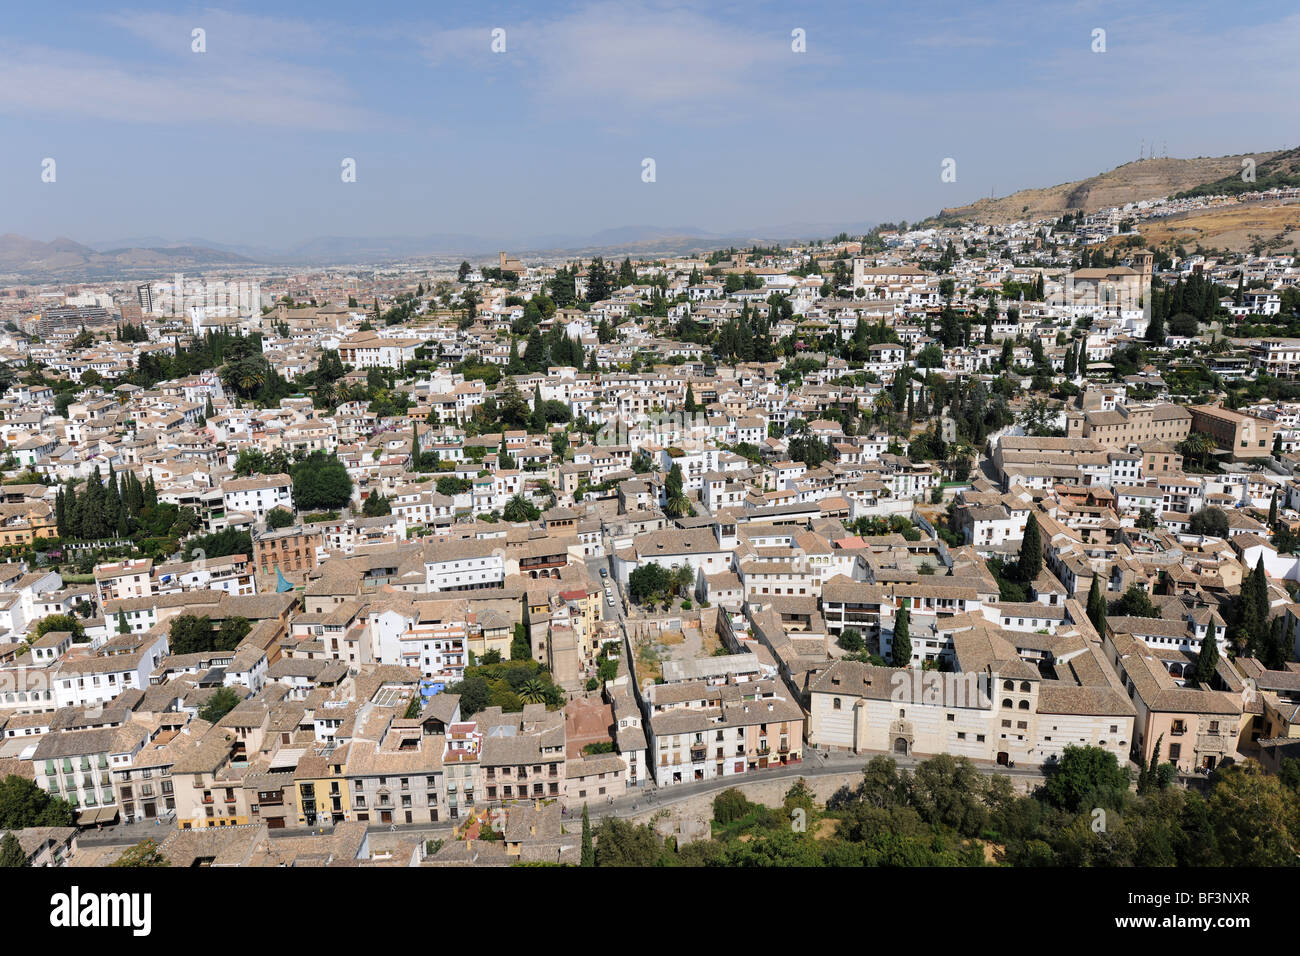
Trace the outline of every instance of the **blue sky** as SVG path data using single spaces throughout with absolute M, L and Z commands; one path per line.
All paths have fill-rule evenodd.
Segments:
M 131 6 L 114 10 L 96 3 L 9 5 L 0 20 L 0 230 L 41 238 L 198 237 L 276 247 L 319 236 L 584 234 L 634 223 L 726 233 L 776 225 L 912 219 L 986 195 L 1074 180 L 1137 158 L 1141 141 L 1162 143 L 1170 156 L 1216 155 L 1297 145 L 1300 15 L 1260 3 L 1061 3 L 822 3 L 675 4 L 651 2 L 518 3 L 321 3 Z M 342 158 L 356 159 L 357 182 L 340 182 Z M 957 159 L 957 182 L 939 180 L 944 157 Z M 57 160 L 57 182 L 39 180 L 44 157 Z M 207 53 L 191 52 L 192 29 L 205 29 Z M 506 30 L 506 53 L 491 52 L 492 29 Z M 793 29 L 806 30 L 807 53 L 791 52 Z M 656 183 L 640 180 L 644 157 L 656 160 Z M 1095 28 L 1106 29 L 1106 53 L 1091 52 Z

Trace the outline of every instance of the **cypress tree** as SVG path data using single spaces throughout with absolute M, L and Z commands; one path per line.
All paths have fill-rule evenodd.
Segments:
M 1019 555 L 1018 568 L 1021 579 L 1026 583 L 1032 583 L 1042 571 L 1043 563 L 1041 536 L 1036 516 L 1031 512 L 1026 524 Z
M 110 533 L 116 533 L 121 515 L 121 505 L 120 494 L 115 472 L 110 472 L 110 478 L 106 489 L 105 510 L 105 516 L 106 526 Z
M 1162 733 L 1158 738 L 1152 753 L 1152 757 L 1149 763 L 1145 761 L 1139 761 L 1140 769 L 1138 784 L 1138 794 L 1144 794 L 1158 785 L 1159 778 L 1158 771 L 1163 735 Z
M 1209 689 L 1219 656 L 1217 645 L 1216 628 L 1212 619 L 1208 627 L 1206 636 L 1197 657 L 1195 671 L 1196 680 L 1205 689 Z
M 1100 637 L 1105 637 L 1107 628 L 1107 606 L 1104 595 L 1100 586 L 1100 575 L 1094 574 L 1087 602 L 1087 615 Z
M 84 495 L 78 496 L 75 486 L 70 478 L 67 487 L 67 500 L 65 504 L 66 518 L 68 536 L 75 539 L 83 537 L 82 528 L 82 519 Z
M 1277 491 L 1275 490 L 1271 500 L 1268 518 L 1268 525 L 1270 530 L 1273 530 L 1277 522 L 1278 504 L 1278 500 Z
M 912 655 L 912 648 L 910 638 L 910 614 L 907 607 L 902 607 L 896 612 L 893 633 L 893 638 L 891 648 L 891 663 L 897 667 L 903 667 L 910 664 Z
M 99 539 L 105 537 L 109 529 L 106 512 L 107 506 L 107 493 L 96 464 L 87 483 L 81 510 L 81 536 L 90 539 Z
M 1256 650 L 1269 634 L 1269 604 L 1267 578 L 1261 557 L 1255 568 L 1244 577 L 1236 602 L 1233 625 L 1229 636 L 1240 652 L 1247 649 Z
M 1267 574 L 1263 565 L 1263 557 L 1261 554 L 1253 573 L 1255 580 L 1251 593 L 1255 604 L 1255 617 L 1257 621 L 1257 627 L 1252 633 L 1252 649 L 1259 653 L 1260 649 L 1267 641 L 1269 635 L 1270 617 L 1271 608 L 1269 598 Z
M 592 839 L 592 832 L 587 805 L 584 803 L 582 818 L 581 853 L 580 866 L 585 867 L 595 867 L 595 857 Z
M 546 349 L 539 329 L 535 327 L 531 332 L 526 344 L 523 359 L 526 369 L 531 372 L 536 372 L 542 370 L 546 363 Z
M 543 401 L 540 390 L 540 385 L 536 385 L 534 393 L 531 421 L 532 430 L 539 432 L 545 432 L 547 424 L 543 408 Z
M 124 477 L 121 496 L 123 503 L 123 509 L 130 522 L 134 522 L 138 517 L 143 504 L 143 490 L 138 479 L 133 472 L 128 471 Z
M 1164 344 L 1165 334 L 1164 322 L 1161 304 L 1162 300 L 1159 294 L 1152 292 L 1151 314 L 1145 334 L 1145 338 L 1148 343 L 1159 346 Z

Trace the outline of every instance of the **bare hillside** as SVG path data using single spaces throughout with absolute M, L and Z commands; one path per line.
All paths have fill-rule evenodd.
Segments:
M 966 206 L 943 210 L 938 218 L 942 220 L 960 219 L 986 223 L 1006 222 L 1027 218 L 1042 218 L 1062 215 L 1068 211 L 1094 212 L 1103 208 L 1170 195 L 1239 173 L 1243 156 L 1250 155 L 1261 165 L 1276 155 L 1277 151 L 1212 158 L 1180 159 L 1149 159 L 1132 162 L 1090 178 L 1045 188 L 1023 190 L 1006 197 L 981 200 Z

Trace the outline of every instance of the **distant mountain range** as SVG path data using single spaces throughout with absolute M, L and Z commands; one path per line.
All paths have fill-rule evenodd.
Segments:
M 118 247 L 99 250 L 66 238 L 43 242 L 14 234 L 0 235 L 0 275 L 13 275 L 24 279 L 45 280 L 81 278 L 85 279 L 150 276 L 169 271 L 221 266 L 248 266 L 253 260 L 231 252 L 200 246 L 180 244 L 167 247 Z
M 55 281 L 151 278 L 178 271 L 234 271 L 256 267 L 368 266 L 406 262 L 466 259 L 479 264 L 494 262 L 499 249 L 527 259 L 629 255 L 647 257 L 698 253 L 733 246 L 737 248 L 869 232 L 872 222 L 853 221 L 787 223 L 715 232 L 692 226 L 629 225 L 585 235 L 562 233 L 511 236 L 434 233 L 418 236 L 323 236 L 284 245 L 229 242 L 199 237 L 173 238 L 151 235 L 84 243 L 61 237 L 48 243 L 14 234 L 0 235 L 0 276 L 28 281 Z M 1102 208 L 1170 195 L 1241 191 L 1242 159 L 1255 160 L 1257 188 L 1300 184 L 1300 149 L 1208 158 L 1139 160 L 1082 180 L 1018 192 L 947 209 L 917 225 L 940 225 L 961 220 L 988 223 L 1060 216 L 1067 212 L 1094 212 Z
M 285 266 L 368 265 L 428 259 L 467 259 L 475 263 L 494 262 L 501 248 L 524 258 L 607 255 L 666 256 L 829 236 L 844 232 L 858 236 L 872 229 L 871 222 L 824 223 L 789 223 L 716 233 L 691 226 L 666 227 L 638 225 L 608 229 L 590 235 L 554 234 L 514 237 L 440 233 L 417 236 L 351 237 L 323 236 L 281 247 L 232 243 L 197 237 L 173 239 L 155 235 L 119 238 L 87 244 L 60 237 L 48 243 L 13 234 L 0 236 L 0 275 L 31 281 L 66 281 L 78 279 L 147 278 L 173 272 Z

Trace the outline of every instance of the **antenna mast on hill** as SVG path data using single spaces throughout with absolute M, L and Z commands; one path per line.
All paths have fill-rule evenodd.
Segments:
M 1145 142 L 1144 137 L 1141 142 L 1139 153 L 1139 161 L 1145 158 Z

